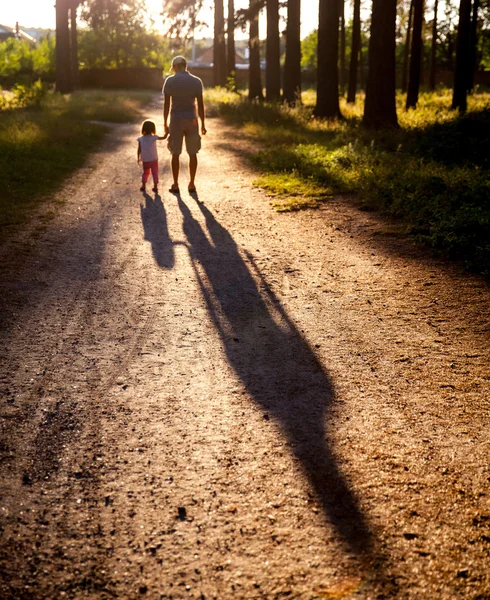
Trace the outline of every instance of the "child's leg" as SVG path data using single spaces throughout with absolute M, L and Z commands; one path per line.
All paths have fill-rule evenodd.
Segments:
M 150 163 L 145 163 L 144 161 L 143 165 L 142 182 L 144 186 L 147 182 L 148 181 L 151 169 Z
M 158 161 L 155 161 L 151 163 L 151 169 L 154 185 L 156 187 L 158 186 L 159 180 L 158 165 Z

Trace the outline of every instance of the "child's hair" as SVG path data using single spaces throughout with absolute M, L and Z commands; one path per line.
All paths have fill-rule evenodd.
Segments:
M 157 134 L 156 133 L 156 127 L 154 122 L 150 120 L 145 120 L 142 125 L 142 134 L 151 135 Z

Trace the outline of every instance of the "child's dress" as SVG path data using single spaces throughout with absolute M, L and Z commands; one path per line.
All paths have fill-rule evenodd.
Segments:
M 156 141 L 160 138 L 156 135 L 143 135 L 138 138 L 141 150 L 141 158 L 143 165 L 142 183 L 144 187 L 148 180 L 150 172 L 151 171 L 155 188 L 157 186 L 159 181 L 158 170 L 158 156 Z

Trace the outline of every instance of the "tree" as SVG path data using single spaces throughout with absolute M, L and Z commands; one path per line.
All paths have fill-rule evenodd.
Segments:
M 70 38 L 68 14 L 69 0 L 56 0 L 56 90 L 63 94 L 69 93 L 73 90 L 73 86 L 71 74 L 70 49 Z
M 471 0 L 460 0 L 459 17 L 457 40 L 455 77 L 453 93 L 452 108 L 459 109 L 460 113 L 466 112 L 467 106 L 468 70 L 470 66 L 470 39 L 471 17 Z
M 350 61 L 348 91 L 347 103 L 355 103 L 357 87 L 357 77 L 359 54 L 361 42 L 361 25 L 360 10 L 361 4 L 360 0 L 354 0 L 353 13 L 353 22 L 352 37 Z
M 232 82 L 233 89 L 236 90 L 236 70 L 235 57 L 236 53 L 235 44 L 235 29 L 236 25 L 235 16 L 234 0 L 228 0 L 227 38 L 227 77 L 229 82 Z
M 161 15 L 166 26 L 167 35 L 177 39 L 179 45 L 194 36 L 195 30 L 204 24 L 197 19 L 202 6 L 202 0 L 163 0 Z
M 422 30 L 424 18 L 424 0 L 413 0 L 413 21 L 412 42 L 410 58 L 409 78 L 406 105 L 407 109 L 416 107 L 418 99 L 420 85 L 422 61 Z
M 281 81 L 280 58 L 279 12 L 279 0 L 267 0 L 266 4 L 267 14 L 267 29 L 266 52 L 266 97 L 267 101 L 274 102 L 279 101 L 281 97 Z
M 226 48 L 224 26 L 224 5 L 223 0 L 215 0 L 214 5 L 214 35 L 213 58 L 213 77 L 214 85 L 217 86 L 225 87 L 227 82 L 226 52 Z
M 313 115 L 322 118 L 342 118 L 339 103 L 339 77 L 338 66 L 339 44 L 339 0 L 319 0 L 318 56 L 317 83 L 317 100 Z
M 429 86 L 431 90 L 434 90 L 436 86 L 436 71 L 437 67 L 436 63 L 437 59 L 436 53 L 437 49 L 437 40 L 438 24 L 437 20 L 438 14 L 438 0 L 434 0 L 434 12 L 433 16 L 432 29 L 431 52 L 431 58 L 429 80 Z
M 345 64 L 346 42 L 345 19 L 345 0 L 339 0 L 339 11 L 340 33 L 340 50 L 339 48 L 340 56 L 339 83 L 340 89 L 343 95 L 345 91 L 345 78 L 346 71 Z
M 260 41 L 259 40 L 259 22 L 258 18 L 260 10 L 260 0 L 249 0 L 249 57 L 249 101 L 260 100 L 264 100 L 261 76 Z
M 474 85 L 474 74 L 477 67 L 477 53 L 478 31 L 478 13 L 480 5 L 480 0 L 473 0 L 472 17 L 471 21 L 470 38 L 469 42 L 470 48 L 470 55 L 469 59 L 470 61 L 468 73 L 468 92 L 472 92 Z
M 396 83 L 395 62 L 396 40 L 396 0 L 373 0 L 370 43 L 369 48 L 369 67 L 363 125 L 376 128 L 387 127 L 398 127 L 398 123 L 396 111 Z
M 408 70 L 410 59 L 411 35 L 412 28 L 413 22 L 413 14 L 414 0 L 410 0 L 410 4 L 408 20 L 404 53 L 404 58 L 402 76 L 402 92 L 405 93 L 408 87 Z
M 78 87 L 79 81 L 79 71 L 78 48 L 77 18 L 77 9 L 80 2 L 79 0 L 72 0 L 69 7 L 70 23 L 70 47 L 71 67 L 72 83 L 74 88 Z
M 288 6 L 286 36 L 286 51 L 284 75 L 284 81 L 283 98 L 286 103 L 292 106 L 301 101 L 301 39 L 300 35 L 301 23 L 301 0 L 288 0 Z
M 87 0 L 82 7 L 81 16 L 89 25 L 95 35 L 100 41 L 100 50 L 112 57 L 112 66 L 117 68 L 131 66 L 134 61 L 134 56 L 140 54 L 140 43 L 146 32 L 145 19 L 145 5 L 143 0 Z

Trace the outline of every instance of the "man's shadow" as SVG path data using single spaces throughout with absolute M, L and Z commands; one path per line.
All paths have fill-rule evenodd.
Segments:
M 174 246 L 168 231 L 167 217 L 165 208 L 162 201 L 161 196 L 157 194 L 154 199 L 149 195 L 145 193 L 144 196 L 145 204 L 140 206 L 141 218 L 144 230 L 144 239 L 151 243 L 152 251 L 156 263 L 163 269 L 172 269 L 175 263 Z
M 183 226 L 198 279 L 212 319 L 222 339 L 228 359 L 249 393 L 266 414 L 277 422 L 282 430 L 293 455 L 297 457 L 327 517 L 348 549 L 359 555 L 369 556 L 373 547 L 373 537 L 355 496 L 340 470 L 328 439 L 328 412 L 335 399 L 335 390 L 328 374 L 307 342 L 289 318 L 274 293 L 262 278 L 250 255 L 246 257 L 260 283 L 261 291 L 231 236 L 206 207 L 194 197 L 204 217 L 212 244 L 183 200 L 178 197 L 178 203 L 184 219 Z

